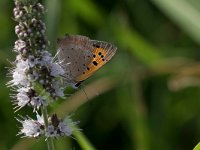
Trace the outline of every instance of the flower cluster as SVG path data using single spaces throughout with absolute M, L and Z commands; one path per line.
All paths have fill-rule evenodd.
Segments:
M 50 137 L 54 137 L 56 138 L 62 136 L 71 136 L 73 127 L 79 122 L 72 122 L 72 120 L 68 118 L 66 118 L 63 120 L 58 118 L 56 114 L 54 114 L 50 117 L 49 118 L 49 124 L 45 132 L 45 125 L 43 116 L 40 116 L 38 113 L 37 115 L 37 120 L 33 120 L 33 119 L 29 117 L 24 117 L 26 118 L 19 116 L 21 117 L 16 119 L 21 123 L 22 123 L 21 132 L 20 130 L 19 135 L 21 134 L 25 136 L 23 137 L 36 137 L 45 136 L 46 138 Z
M 34 113 L 42 107 L 47 107 L 49 103 L 55 100 L 59 97 L 64 97 L 64 86 L 61 81 L 64 71 L 58 62 L 56 63 L 50 53 L 47 51 L 48 47 L 48 42 L 45 35 L 46 27 L 42 20 L 42 16 L 45 11 L 44 7 L 36 0 L 15 0 L 14 17 L 15 21 L 19 23 L 15 26 L 15 32 L 18 38 L 17 42 L 16 40 L 13 50 L 18 53 L 16 59 L 13 63 L 14 67 L 10 70 L 10 74 L 13 79 L 7 84 L 10 86 L 16 91 L 16 94 L 12 95 L 15 106 L 16 111 L 20 109 L 25 106 L 32 106 Z M 34 120 L 28 117 L 21 119 L 23 120 L 16 119 L 22 123 L 22 129 L 20 133 L 28 137 L 37 137 L 41 135 L 45 135 L 47 137 L 66 135 L 71 135 L 72 130 L 61 120 L 57 119 L 57 125 L 53 120 L 58 117 L 52 116 L 53 119 L 49 120 L 48 126 L 44 126 L 44 119 L 37 114 L 37 120 Z M 51 98 L 51 101 L 47 100 L 38 93 L 35 89 L 35 83 L 39 84 L 45 92 L 47 92 Z
M 58 63 L 53 62 L 53 59 L 50 53 L 46 51 L 48 44 L 48 42 L 45 37 L 45 32 L 46 28 L 44 23 L 42 21 L 42 15 L 45 11 L 43 6 L 35 0 L 36 1 L 26 0 L 16 0 L 15 3 L 16 7 L 14 9 L 14 14 L 15 20 L 20 23 L 15 27 L 15 32 L 19 39 L 15 42 L 14 51 L 18 53 L 16 61 L 14 62 L 15 68 L 11 70 L 11 73 L 13 78 L 10 82 L 10 86 L 16 86 L 18 87 L 17 91 L 18 93 L 15 100 L 15 104 L 17 105 L 18 109 L 27 105 L 32 106 L 34 110 L 38 109 L 43 105 L 49 105 L 33 90 L 33 83 L 36 82 L 40 83 L 46 91 L 50 93 L 52 98 L 55 99 L 60 96 L 62 97 L 64 96 L 63 91 L 64 88 L 57 88 L 62 86 L 57 78 L 65 73 Z

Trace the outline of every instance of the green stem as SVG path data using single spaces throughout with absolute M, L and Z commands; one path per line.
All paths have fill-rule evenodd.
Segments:
M 43 107 L 41 107 L 42 114 L 44 119 L 45 127 L 45 133 L 47 131 L 48 125 L 48 116 L 47 109 L 44 105 Z M 54 150 L 54 147 L 53 138 L 50 137 L 46 139 L 47 144 L 48 148 L 48 150 Z
M 73 133 L 73 134 L 77 140 L 77 141 L 82 149 L 85 150 L 96 150 L 96 149 L 90 142 L 84 134 L 78 131 L 76 132 Z M 78 126 L 77 128 L 75 125 L 74 130 L 78 130 Z

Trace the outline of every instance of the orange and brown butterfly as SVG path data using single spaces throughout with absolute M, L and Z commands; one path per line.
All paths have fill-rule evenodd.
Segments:
M 67 35 L 63 38 L 58 40 L 58 58 L 61 65 L 65 71 L 65 75 L 64 75 L 68 83 L 75 87 L 75 88 L 79 86 L 81 82 L 87 79 L 88 78 L 98 70 L 105 64 L 115 55 L 117 48 L 117 47 L 110 43 L 104 42 L 105 41 L 100 41 L 92 40 L 85 36 L 79 35 Z

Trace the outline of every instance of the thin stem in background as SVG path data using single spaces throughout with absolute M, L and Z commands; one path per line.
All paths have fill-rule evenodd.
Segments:
M 48 116 L 47 109 L 44 105 L 42 108 L 41 106 L 41 111 L 44 119 L 45 127 L 45 131 L 47 131 L 48 125 Z M 53 139 L 54 138 L 50 137 L 46 139 L 47 147 L 48 145 L 48 150 L 54 150 L 54 146 Z

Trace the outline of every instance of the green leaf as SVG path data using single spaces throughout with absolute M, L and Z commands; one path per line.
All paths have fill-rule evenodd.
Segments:
M 193 150 L 200 150 L 200 143 L 198 143 Z

